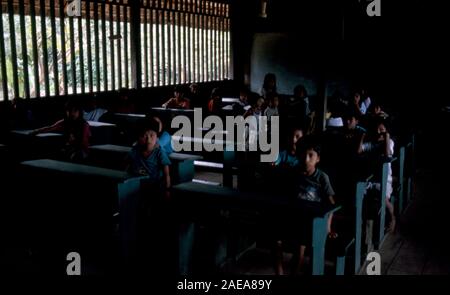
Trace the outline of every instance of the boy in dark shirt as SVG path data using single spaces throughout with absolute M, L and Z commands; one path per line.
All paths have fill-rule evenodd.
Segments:
M 296 200 L 303 202 L 321 203 L 335 205 L 334 196 L 335 194 L 330 182 L 328 175 L 316 167 L 320 160 L 320 146 L 309 138 L 304 139 L 297 148 L 297 155 L 299 159 L 299 169 L 294 179 L 293 196 Z M 309 240 L 311 235 L 310 231 L 311 227 L 307 217 L 303 216 L 298 216 L 291 214 L 290 219 L 295 230 L 298 224 L 299 231 L 294 233 L 300 236 L 294 238 L 300 246 L 298 251 L 294 253 L 291 263 L 291 274 L 295 275 L 302 269 L 304 262 L 304 256 L 306 245 L 309 244 Z M 278 250 L 276 269 L 276 274 L 283 274 L 281 249 L 282 243 L 279 241 L 277 242 Z M 328 224 L 328 233 L 330 237 L 334 238 L 335 234 L 331 232 L 331 226 L 332 216 L 329 217 Z

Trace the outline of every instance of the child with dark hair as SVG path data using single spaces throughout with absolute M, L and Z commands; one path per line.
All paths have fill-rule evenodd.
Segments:
M 166 153 L 157 142 L 158 138 L 157 137 L 159 129 L 159 125 L 157 121 L 153 120 L 145 120 L 138 123 L 137 133 L 138 137 L 137 143 L 132 148 L 128 156 L 129 165 L 128 165 L 127 170 L 130 174 L 140 176 L 148 176 L 152 183 L 158 183 L 163 180 L 165 189 L 170 189 L 170 183 L 169 166 L 171 163 Z
M 330 182 L 328 175 L 316 167 L 320 161 L 320 156 L 321 150 L 320 146 L 315 139 L 308 137 L 298 143 L 297 150 L 297 154 L 299 161 L 299 167 L 298 171 L 295 175 L 294 188 L 293 186 L 294 199 L 302 202 L 306 202 L 328 204 L 335 205 L 334 196 L 335 194 Z M 309 246 L 311 237 L 311 221 L 304 216 L 299 216 L 292 214 L 290 218 L 292 225 L 296 231 L 294 239 L 299 246 L 298 251 L 295 251 L 291 262 L 291 274 L 295 275 L 302 269 L 304 262 L 304 257 L 306 246 Z M 277 245 L 278 254 L 277 256 L 276 271 L 277 274 L 282 274 L 283 270 L 281 262 L 282 255 L 282 242 L 278 240 Z M 331 230 L 331 226 L 332 216 L 329 217 L 328 224 L 328 231 L 330 239 L 337 237 Z
M 107 113 L 107 110 L 98 106 L 97 102 L 97 98 L 95 95 L 89 97 L 86 102 L 83 114 L 83 118 L 87 121 L 94 121 L 98 122 L 102 116 L 106 113 Z
M 358 145 L 360 142 L 362 136 L 366 133 L 366 129 L 360 126 L 359 124 L 360 116 L 356 113 L 349 113 L 345 115 L 344 120 L 345 120 L 344 125 L 345 123 L 344 132 L 344 136 L 350 147 L 352 151 L 352 153 L 357 150 Z
M 151 118 L 156 121 L 158 125 L 158 142 L 161 147 L 166 153 L 168 155 L 172 153 L 173 153 L 172 142 L 172 138 L 170 134 L 166 131 L 164 129 L 162 121 L 160 118 L 155 116 L 155 117 Z
M 174 97 L 171 98 L 162 105 L 162 107 L 166 108 L 181 109 L 189 109 L 190 107 L 190 100 L 184 97 L 184 92 L 181 86 L 176 86 L 174 89 Z
M 136 110 L 135 106 L 130 95 L 133 92 L 130 90 L 125 88 L 121 88 L 118 92 L 118 97 L 117 102 L 113 109 L 115 113 L 134 113 Z
M 276 94 L 277 92 L 277 86 L 276 77 L 274 73 L 267 73 L 264 78 L 264 80 L 260 95 L 265 99 L 267 99 L 269 94 Z
M 154 120 L 144 119 L 143 121 L 139 121 L 137 127 L 137 142 L 132 148 L 127 158 L 128 162 L 127 171 L 131 174 L 137 176 L 147 176 L 141 182 L 140 194 L 134 207 L 128 208 L 128 210 L 137 210 L 130 213 L 135 215 L 137 238 L 136 236 L 137 252 L 139 256 L 144 257 L 150 253 L 156 253 L 156 258 L 165 256 L 163 251 L 167 251 L 171 253 L 172 250 L 167 250 L 172 244 L 169 240 L 169 233 L 173 231 L 172 224 L 173 217 L 170 208 L 170 190 L 171 182 L 169 170 L 170 161 L 166 153 L 158 143 L 157 135 L 159 128 L 158 122 Z
M 268 96 L 268 102 L 269 104 L 267 108 L 265 109 L 264 114 L 267 117 L 268 121 L 271 121 L 271 117 L 274 116 L 279 116 L 278 106 L 279 104 L 279 99 L 277 94 L 273 93 L 269 95 Z
M 359 149 L 359 153 L 371 153 L 375 158 L 380 157 L 392 157 L 394 153 L 394 141 L 392 140 L 387 128 L 387 125 L 383 119 L 379 118 L 372 126 L 371 134 L 369 134 L 369 140 L 365 142 L 364 137 L 361 141 Z M 391 221 L 389 227 L 389 231 L 394 232 L 396 224 L 396 220 L 394 212 L 394 207 L 390 200 L 391 195 L 393 191 L 392 181 L 393 181 L 391 164 L 389 162 L 388 167 L 388 174 L 386 195 L 385 197 L 386 207 L 390 215 Z M 380 183 L 374 183 L 370 186 L 377 190 L 381 190 L 381 187 Z
M 370 120 L 375 120 L 378 118 L 387 119 L 389 116 L 383 109 L 381 104 L 375 101 L 375 102 L 372 103 L 370 108 L 369 109 Z
M 250 98 L 250 103 L 251 107 L 247 110 L 243 116 L 245 118 L 249 116 L 255 116 L 258 121 L 260 116 L 263 115 L 264 110 L 263 108 L 264 104 L 264 100 L 261 96 L 260 98 L 256 93 L 251 93 Z
M 232 108 L 233 110 L 234 115 L 244 115 L 246 111 L 250 108 L 249 101 L 250 92 L 248 88 L 249 87 L 243 86 L 240 88 L 239 97 L 239 101 L 233 104 Z
M 308 96 L 306 89 L 303 84 L 299 84 L 295 86 L 293 92 L 293 96 L 289 98 L 285 107 L 287 115 L 293 119 L 304 128 L 305 134 L 311 134 L 314 128 L 314 120 L 315 114 L 311 99 Z
M 202 94 L 199 88 L 199 85 L 195 83 L 193 83 L 189 85 L 189 88 L 185 96 L 188 98 L 192 107 L 201 107 L 204 103 L 203 99 L 204 99 Z
M 80 161 L 86 159 L 89 151 L 89 139 L 91 135 L 89 124 L 83 119 L 82 113 L 83 111 L 81 105 L 78 101 L 68 101 L 65 107 L 66 113 L 65 118 L 56 122 L 55 124 L 34 130 L 31 134 L 34 135 L 41 133 L 52 132 L 61 132 L 63 133 L 65 145 L 58 156 L 65 160 L 76 161 Z
M 366 95 L 366 91 L 363 89 L 355 91 L 354 90 L 353 96 L 351 99 L 349 103 L 350 111 L 356 113 L 360 115 L 365 115 L 370 106 L 371 102 L 371 101 L 370 97 Z
M 299 162 L 296 153 L 297 148 L 297 144 L 304 134 L 303 129 L 299 127 L 294 127 L 296 128 L 293 128 L 288 139 L 288 144 L 287 149 L 284 150 L 280 152 L 277 159 L 274 164 L 275 166 L 286 167 L 294 167 L 298 166 Z
M 222 108 L 222 97 L 219 88 L 214 88 L 211 93 L 211 95 L 208 102 L 207 108 L 209 113 L 212 114 L 216 114 L 216 115 L 220 114 L 220 112 Z

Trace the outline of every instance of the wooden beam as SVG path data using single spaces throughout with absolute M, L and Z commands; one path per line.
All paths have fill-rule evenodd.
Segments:
M 21 42 L 22 55 L 23 63 L 23 67 L 24 89 L 24 94 L 25 98 L 29 99 L 30 97 L 29 77 L 28 70 L 28 65 L 27 40 L 26 32 L 25 17 L 24 0 L 19 0 L 19 10 L 20 20 Z
M 54 79 L 53 83 L 54 87 L 55 95 L 59 95 L 59 83 L 58 62 L 57 51 L 56 24 L 55 9 L 56 9 L 54 0 L 50 0 L 50 19 L 52 36 L 51 37 L 52 51 L 52 55 L 53 71 Z
M 1 73 L 2 81 L 1 79 L 2 85 L 3 97 L 4 101 L 9 99 L 8 94 L 8 89 L 7 78 L 6 67 L 5 48 L 4 37 L 3 22 L 4 21 L 0 20 L 0 63 Z M 3 15 L 2 6 L 1 4 L 0 7 L 0 15 Z
M 130 50 L 131 58 L 131 87 L 137 89 L 141 88 L 141 64 L 140 41 L 140 5 L 139 1 L 130 1 L 130 18 L 131 26 L 130 30 L 131 52 Z

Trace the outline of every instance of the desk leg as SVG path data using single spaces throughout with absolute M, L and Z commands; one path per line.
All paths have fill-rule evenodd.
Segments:
M 324 275 L 325 255 L 325 246 L 327 234 L 327 216 L 319 218 L 314 218 L 313 223 L 313 229 L 312 252 L 312 275 Z

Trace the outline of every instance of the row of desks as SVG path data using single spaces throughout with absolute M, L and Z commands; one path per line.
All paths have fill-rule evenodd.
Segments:
M 70 216 L 79 218 L 80 214 L 89 221 L 94 221 L 100 219 L 111 220 L 111 215 L 116 211 L 120 211 L 120 225 L 121 239 L 125 254 L 131 253 L 135 239 L 136 222 L 135 217 L 138 196 L 143 178 L 132 178 L 124 172 L 107 169 L 51 160 L 37 160 L 22 163 L 22 168 L 30 173 L 28 179 L 32 181 L 33 192 L 39 195 L 39 190 L 54 197 L 46 198 L 45 207 L 42 203 L 36 208 L 40 211 L 47 206 L 56 206 L 48 202 L 67 199 L 67 191 L 72 202 L 56 202 L 58 209 L 69 207 L 73 207 Z M 226 187 L 213 186 L 190 182 L 186 182 L 174 186 L 173 193 L 176 206 L 181 214 L 181 221 L 187 222 L 191 224 L 208 222 L 208 218 L 213 215 L 220 216 L 234 216 L 229 212 L 265 212 L 285 208 L 293 209 L 293 204 L 271 193 L 258 193 L 242 192 Z M 313 274 L 323 274 L 324 268 L 326 233 L 326 221 L 329 215 L 338 209 L 334 207 L 311 207 L 299 206 L 296 210 L 301 214 L 307 210 L 309 215 L 313 214 Z M 363 220 L 362 209 L 366 192 L 367 182 L 371 179 L 367 179 L 357 184 L 355 201 L 354 228 L 354 271 L 358 271 L 361 264 L 363 228 Z M 185 226 L 185 231 L 178 232 L 180 236 L 179 253 L 180 261 L 186 263 L 189 259 L 195 238 L 195 226 Z M 382 240 L 384 232 L 384 198 L 381 198 L 380 208 L 379 239 Z M 387 162 L 383 166 L 382 189 L 379 195 L 384 196 L 386 191 Z M 337 269 L 339 274 L 343 274 L 345 262 L 345 253 L 338 257 Z M 180 264 L 180 273 L 189 270 L 188 266 Z M 53 193 L 48 193 L 48 188 L 58 183 Z M 222 257 L 228 257 L 230 253 L 221 253 Z M 76 187 L 76 183 L 83 183 L 85 186 Z M 74 201 L 81 203 L 74 206 Z
M 28 195 L 29 205 L 34 213 L 30 216 L 33 227 L 40 232 L 39 239 L 50 248 L 60 246 L 69 249 L 74 245 L 79 246 L 94 243 L 104 244 L 112 242 L 108 237 L 114 224 L 113 215 L 119 211 L 120 242 L 123 255 L 127 257 L 132 254 L 136 246 L 136 229 L 137 225 L 136 214 L 140 189 L 146 178 L 132 178 L 125 172 L 46 159 L 26 161 L 21 164 L 22 177 L 29 185 L 28 192 L 35 195 Z M 212 214 L 218 210 L 243 210 L 258 211 L 292 207 L 292 205 L 282 201 L 276 196 L 264 195 L 253 193 L 243 193 L 233 189 L 187 182 L 175 186 L 173 191 L 175 212 L 184 212 L 180 221 L 187 216 L 192 216 L 198 222 L 198 212 L 204 210 Z M 326 222 L 328 215 L 339 208 L 328 207 L 305 208 L 298 206 L 299 215 L 306 210 L 314 216 L 313 229 L 314 233 L 313 246 L 314 273 L 323 273 L 323 252 L 325 248 Z M 180 231 L 179 248 L 180 261 L 188 261 L 184 258 L 190 255 L 191 244 L 193 240 L 192 231 Z M 35 198 L 38 196 L 45 196 L 45 198 Z M 181 265 L 179 269 L 187 269 Z M 156 196 L 145 196 L 151 198 Z

